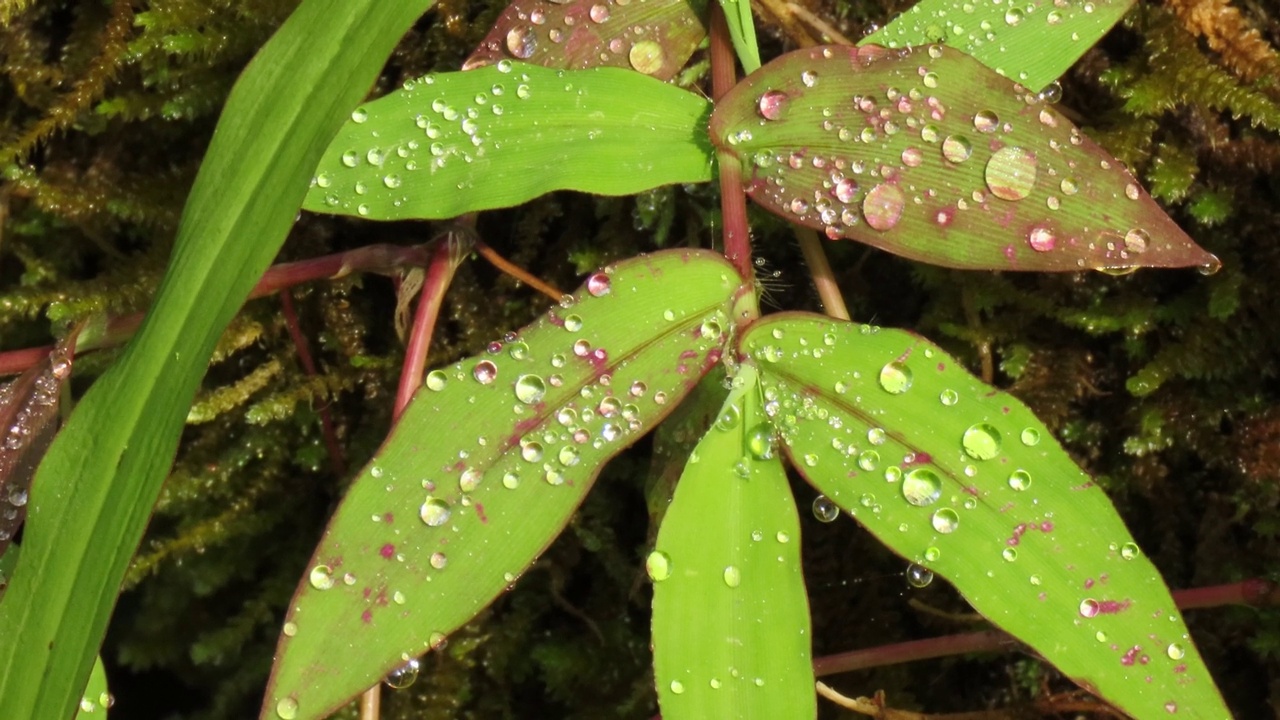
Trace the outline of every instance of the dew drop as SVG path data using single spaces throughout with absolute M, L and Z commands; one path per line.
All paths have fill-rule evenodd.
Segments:
M 1173 660 L 1179 660 L 1185 657 L 1186 653 L 1184 647 L 1177 643 L 1170 643 L 1166 649 L 1166 653 L 1169 658 Z
M 334 583 L 333 572 L 329 566 L 325 565 L 318 565 L 313 567 L 309 574 L 309 582 L 316 590 L 327 590 L 333 587 Z
M 633 45 L 628 55 L 628 59 L 632 67 L 639 72 L 651 75 L 657 73 L 663 65 L 663 51 L 661 46 L 658 42 L 651 40 L 644 40 Z
M 1030 487 L 1032 478 L 1028 472 L 1022 469 L 1018 469 L 1011 473 L 1008 479 L 1008 483 L 1009 487 L 1016 491 L 1025 491 Z
M 859 454 L 857 461 L 858 466 L 863 470 L 870 473 L 876 469 L 880 460 L 880 454 L 873 450 L 866 450 Z
M 1006 24 L 1010 26 L 1016 26 L 1023 20 L 1023 11 L 1017 8 L 1010 8 L 1005 12 L 1004 19 Z
M 670 577 L 672 569 L 671 559 L 666 553 L 654 550 L 647 556 L 645 565 L 647 574 L 653 582 L 659 582 Z
M 919 148 L 913 147 L 908 147 L 902 151 L 901 155 L 902 163 L 908 167 L 917 167 L 921 165 L 923 161 L 923 153 Z
M 729 565 L 723 572 L 723 579 L 726 585 L 731 588 L 736 588 L 740 586 L 741 580 L 741 571 L 735 566 Z
M 434 569 L 441 570 L 446 569 L 448 562 L 448 557 L 442 552 L 434 552 L 429 559 L 429 563 Z
M 741 421 L 741 412 L 737 406 L 731 404 L 724 408 L 716 420 L 716 428 L 722 431 L 728 431 L 737 427 Z
M 531 374 L 518 376 L 515 385 L 515 394 L 518 400 L 528 406 L 538 402 L 545 396 L 546 386 L 542 377 Z
M 577 332 L 581 330 L 583 326 L 583 320 L 578 314 L 572 314 L 565 317 L 563 321 L 563 325 L 566 331 L 573 332 Z
M 1006 547 L 1002 552 L 1002 558 L 1007 562 L 1012 562 L 1016 561 L 1018 554 L 1016 549 L 1012 547 Z
M 934 573 L 930 570 L 922 566 L 913 563 L 909 564 L 905 572 L 905 577 L 908 585 L 916 589 L 927 587 L 932 581 L 934 577 Z
M 932 470 L 925 468 L 916 468 L 906 474 L 902 483 L 902 493 L 908 503 L 915 506 L 924 507 L 932 504 L 938 500 L 942 491 L 942 482 L 938 475 Z
M 536 48 L 536 39 L 532 29 L 524 27 L 514 27 L 506 34 L 506 46 L 511 55 L 519 59 L 526 59 L 532 56 Z
M 1033 428 L 1025 428 L 1020 434 L 1020 439 L 1023 444 L 1027 446 L 1034 446 L 1040 442 L 1040 432 Z
M 473 368 L 473 377 L 481 384 L 486 385 L 490 384 L 496 379 L 498 370 L 496 365 L 492 362 L 488 360 L 482 360 Z
M 701 338 L 707 340 L 716 340 L 722 335 L 723 329 L 718 321 L 711 319 L 702 323 L 699 328 L 699 333 Z
M 943 156 L 947 161 L 958 164 L 968 159 L 972 152 L 972 146 L 969 140 L 965 137 L 961 135 L 949 135 L 943 140 L 942 149 Z
M 358 108 L 351 113 L 351 120 L 358 124 L 366 122 L 368 118 L 368 111 L 364 108 Z
M 762 422 L 754 427 L 749 433 L 747 445 L 750 452 L 756 460 L 767 460 L 774 457 L 775 449 L 775 440 L 772 425 L 767 422 Z
M 862 204 L 862 209 L 867 225 L 878 231 L 886 231 L 895 227 L 899 221 L 905 207 L 905 197 L 903 193 L 897 186 L 883 183 L 877 185 L 867 192 Z
M 1073 178 L 1064 178 L 1059 185 L 1061 191 L 1068 196 L 1076 194 L 1079 190 L 1079 183 Z
M 542 460 L 543 454 L 543 446 L 536 441 L 522 442 L 521 453 L 522 458 L 527 462 L 538 462 Z
M 277 716 L 283 720 L 294 720 L 297 716 L 299 707 L 297 701 L 291 697 L 285 697 L 277 702 L 275 709 Z
M 589 11 L 589 18 L 596 23 L 602 23 L 606 21 L 610 18 L 610 12 L 607 6 L 602 4 L 596 4 L 591 7 Z
M 1080 603 L 1079 608 L 1079 613 L 1082 617 L 1091 618 L 1097 616 L 1100 611 L 1100 605 L 1095 599 L 1087 598 Z
M 1138 254 L 1145 252 L 1149 245 L 1150 241 L 1150 237 L 1147 232 L 1138 228 L 1128 230 L 1124 238 L 1124 245 L 1126 250 L 1131 253 Z
M 836 199 L 842 203 L 848 204 L 854 200 L 859 188 L 858 184 L 855 180 L 848 178 L 844 178 L 836 183 L 833 191 Z
M 1057 237 L 1050 228 L 1039 225 L 1032 228 L 1028 235 L 1028 242 L 1031 248 L 1038 252 L 1047 252 L 1055 249 Z
M 1035 154 L 1019 147 L 1007 146 L 995 151 L 986 166 L 984 177 L 987 185 L 993 194 L 1002 199 L 1014 201 L 1026 198 L 1032 191 L 1037 175 L 1037 164 Z
M 999 127 L 999 120 L 997 115 L 992 111 L 986 109 L 975 114 L 973 121 L 973 125 L 978 131 L 986 133 L 994 132 Z
M 1138 557 L 1140 553 L 1138 546 L 1134 543 L 1130 542 L 1126 542 L 1121 546 L 1120 551 L 1121 557 L 1126 560 L 1132 560 Z
M 563 466 L 568 467 L 574 466 L 579 462 L 580 458 L 579 452 L 573 446 L 567 445 L 561 448 L 557 455 L 557 459 Z
M 459 480 L 459 487 L 462 492 L 467 493 L 474 491 L 479 485 L 484 476 L 481 471 L 468 467 L 462 473 Z
M 440 391 L 446 386 L 448 378 L 446 373 L 440 370 L 435 370 L 428 373 L 425 382 L 426 386 L 433 391 Z
M 684 686 L 680 681 L 676 680 L 672 680 L 669 685 L 671 692 L 678 695 L 684 693 Z
M 508 471 L 503 475 L 502 482 L 503 486 L 508 489 L 516 489 L 519 485 L 520 480 L 519 478 L 519 474 L 513 471 Z
M 824 495 L 818 495 L 814 500 L 812 506 L 812 511 L 816 519 L 824 523 L 828 523 L 832 522 L 838 518 L 840 511 L 837 505 Z
M 867 440 L 873 445 L 881 445 L 885 443 L 887 439 L 887 434 L 885 430 L 881 428 L 872 428 L 867 431 Z
M 416 680 L 419 674 L 420 664 L 417 659 L 411 659 L 394 669 L 385 676 L 383 681 L 389 687 L 393 689 L 403 689 L 412 685 Z
M 383 183 L 387 188 L 392 189 L 400 187 L 402 183 L 400 176 L 393 174 L 389 174 L 383 177 Z
M 1001 435 L 996 428 L 986 423 L 980 423 L 972 426 L 964 432 L 962 439 L 962 445 L 965 452 L 971 457 L 981 460 L 988 460 L 997 456 L 1001 448 Z
M 784 92 L 777 90 L 769 90 L 762 94 L 758 100 L 757 105 L 757 109 L 760 116 L 767 120 L 779 120 L 783 115 L 787 105 L 789 98 Z
M 959 396 L 957 392 L 951 389 L 944 389 L 939 396 L 940 402 L 945 406 L 951 407 L 957 404 L 959 400 Z
M 815 87 L 818 81 L 818 77 L 816 73 L 812 71 L 806 70 L 801 73 L 801 82 L 807 87 Z
M 885 364 L 879 373 L 879 385 L 887 392 L 895 395 L 904 393 L 911 388 L 913 377 L 911 370 L 903 364 L 895 361 Z
M 342 154 L 341 159 L 342 163 L 347 167 L 354 168 L 358 164 L 359 156 L 357 152 L 353 150 L 348 150 Z
M 427 499 L 420 508 L 420 517 L 427 526 L 437 527 L 447 523 L 451 516 L 451 509 L 448 503 L 441 499 L 432 497 Z
M 935 531 L 942 534 L 948 534 L 954 532 L 958 527 L 959 521 L 959 517 L 956 511 L 950 508 L 944 508 L 935 512 L 931 518 L 931 523 Z
M 600 297 L 608 294 L 611 290 L 611 279 L 606 273 L 595 273 L 588 278 L 587 283 L 587 289 L 589 294 L 593 297 Z

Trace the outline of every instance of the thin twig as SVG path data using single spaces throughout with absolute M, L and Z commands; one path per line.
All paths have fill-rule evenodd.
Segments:
M 811 276 L 824 307 L 824 312 L 829 316 L 847 321 L 851 318 L 840 291 L 830 264 L 822 247 L 821 241 L 814 230 L 797 225 L 793 226 L 794 234 L 800 245 L 803 257 L 809 267 Z
M 566 294 L 506 259 L 477 237 L 473 237 L 474 251 L 500 271 L 519 281 L 524 283 L 556 302 L 560 302 Z
M 717 149 L 723 229 L 724 253 L 743 278 L 752 278 L 754 274 L 752 264 L 749 226 L 747 221 L 745 196 L 740 162 L 730 152 Z M 717 4 L 712 7 L 712 21 L 710 47 L 713 99 L 719 101 L 737 83 L 736 62 L 723 9 Z
M 296 349 L 300 363 L 308 377 L 314 377 L 319 373 L 309 350 L 309 345 L 301 328 L 292 300 L 290 291 L 285 290 L 279 293 L 286 326 Z M 346 476 L 345 459 L 333 424 L 327 401 L 318 410 L 323 438 L 328 454 L 331 471 L 338 479 Z
M 430 260 L 410 335 L 393 411 L 393 421 L 398 419 L 412 397 L 422 383 L 429 349 L 445 292 L 461 262 L 471 250 L 472 239 L 469 233 L 449 232 L 442 241 L 437 244 Z

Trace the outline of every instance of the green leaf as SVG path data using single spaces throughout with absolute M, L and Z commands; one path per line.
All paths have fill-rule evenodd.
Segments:
M 79 703 L 76 715 L 76 720 L 106 720 L 109 714 L 108 710 L 113 702 L 110 695 L 105 670 L 100 655 L 94 661 L 93 667 Z
M 604 0 L 516 0 L 503 11 L 486 37 L 463 65 L 463 71 L 512 59 L 551 68 L 574 69 L 613 67 L 632 69 L 662 80 L 669 80 L 677 74 L 707 34 L 702 19 L 706 0 L 638 0 L 615 2 Z
M 1135 0 L 1093 0 L 1081 3 L 1066 3 L 1055 0 L 1032 0 L 1028 2 L 975 2 L 971 0 L 923 0 L 904 12 L 883 28 L 862 40 L 858 45 L 878 45 L 895 48 L 941 43 L 974 57 L 987 66 L 1018 81 L 1033 92 L 1039 92 L 1062 75 L 1118 22 L 1133 4 Z
M 655 539 L 690 455 L 704 434 L 711 428 L 725 399 L 726 372 L 721 364 L 710 370 L 684 400 L 654 431 L 652 456 L 645 487 L 646 504 L 649 518 L 647 542 L 651 544 Z
M 756 368 L 744 365 L 734 377 L 733 388 L 715 423 L 691 454 L 646 565 L 654 586 L 652 627 L 656 678 L 663 717 L 672 720 L 714 718 L 816 718 L 808 605 L 801 564 L 798 516 L 769 421 L 762 409 Z
M 751 74 L 762 66 L 758 48 L 750 2 L 746 0 L 718 0 L 724 13 L 732 44 L 745 73 Z
M 303 208 L 382 220 L 455 217 L 469 212 L 516 205 L 553 190 L 568 189 L 607 195 L 626 195 L 666 184 L 709 181 L 713 153 L 702 131 L 711 105 L 698 95 L 630 71 L 611 68 L 575 71 L 555 70 L 504 61 L 490 68 L 426 76 L 404 89 L 359 107 L 325 153 Z
M 1217 259 L 1200 248 L 1159 208 L 1122 166 L 1050 106 L 1029 102 L 1011 83 L 964 54 L 939 46 L 900 51 L 830 46 L 789 53 L 738 84 L 717 106 L 710 125 L 713 142 L 741 160 L 749 194 L 759 203 L 787 219 L 824 231 L 829 239 L 851 238 L 909 258 L 955 268 L 1055 271 L 1141 267 L 1217 266 Z
M 324 146 L 374 80 L 394 45 L 430 3 L 369 0 L 305 0 L 246 68 L 229 97 L 182 217 L 172 261 L 151 312 L 118 363 L 90 388 L 51 447 L 34 479 L 21 559 L 0 609 L 0 718 L 70 718 L 84 688 L 128 562 L 139 541 L 176 450 L 186 414 L 218 337 L 283 243 Z
M 807 314 L 786 313 L 755 324 L 743 336 L 742 345 L 760 369 L 765 396 L 793 463 L 815 486 L 898 554 L 948 579 L 980 613 L 1039 652 L 1069 677 L 1135 717 L 1230 718 L 1182 618 L 1155 568 L 1140 551 L 1104 493 L 1073 462 L 1041 422 L 1018 400 L 981 383 L 936 346 L 911 333 L 839 322 Z
M 558 534 L 589 489 L 603 464 L 669 413 L 720 357 L 735 299 L 750 289 L 721 255 L 706 251 L 668 251 L 618 264 L 591 276 L 572 304 L 555 309 L 492 352 L 430 373 L 388 440 L 357 479 L 332 520 L 295 595 L 278 650 L 263 717 L 320 718 L 406 660 L 436 645 L 510 586 Z

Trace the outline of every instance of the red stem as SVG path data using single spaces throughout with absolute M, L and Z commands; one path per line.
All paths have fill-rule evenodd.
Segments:
M 422 383 L 427 356 L 444 295 L 456 270 L 471 248 L 471 243 L 463 237 L 463 233 L 449 233 L 443 241 L 436 244 L 431 256 L 409 339 L 393 412 L 393 422 L 397 420 L 412 397 Z
M 302 331 L 293 303 L 291 294 L 287 289 L 279 293 L 287 329 L 297 350 L 299 361 L 308 377 L 313 377 L 318 374 L 316 365 L 311 355 L 308 342 Z M 318 409 L 323 437 L 328 453 L 331 469 L 336 477 L 342 478 L 346 476 L 344 456 L 336 434 L 327 402 Z
M 722 211 L 724 250 L 726 256 L 744 278 L 753 278 L 750 237 L 741 167 L 736 157 L 724 150 L 717 149 Z M 723 11 L 717 3 L 713 3 L 710 43 L 710 50 L 713 99 L 719 101 L 736 83 L 736 60 Z

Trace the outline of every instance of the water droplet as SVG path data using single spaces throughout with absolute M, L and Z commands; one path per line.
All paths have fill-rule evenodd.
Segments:
M 1050 228 L 1043 226 L 1037 225 L 1028 233 L 1028 242 L 1031 248 L 1038 252 L 1045 252 L 1053 250 L 1056 245 L 1056 236 Z
M 364 123 L 368 118 L 368 111 L 364 108 L 358 108 L 351 113 L 351 120 L 356 123 Z
M 384 678 L 384 683 L 389 687 L 393 689 L 403 689 L 412 685 L 417 679 L 419 672 L 420 664 L 417 659 L 411 659 L 389 672 Z
M 430 564 L 434 569 L 441 570 L 448 566 L 448 557 L 442 552 L 435 552 L 430 556 L 429 561 Z
M 887 439 L 887 434 L 885 430 L 881 428 L 872 428 L 867 431 L 867 438 L 870 443 L 878 446 L 884 444 Z
M 789 98 L 784 92 L 777 90 L 769 90 L 761 95 L 757 103 L 757 109 L 760 116 L 767 120 L 777 120 L 782 117 L 786 108 Z
M 298 629 L 297 625 L 292 622 L 286 622 L 283 626 L 282 631 L 285 636 L 290 637 L 296 636 Z
M 1121 557 L 1126 560 L 1134 560 L 1140 553 L 1138 546 L 1134 543 L 1130 542 L 1126 542 L 1121 546 L 1120 551 Z
M 610 12 L 607 6 L 602 4 L 596 4 L 591 7 L 589 11 L 589 17 L 593 22 L 600 23 L 607 21 L 610 17 Z
M 356 167 L 359 160 L 359 156 L 357 152 L 353 150 L 348 150 L 342 154 L 341 159 L 342 163 L 347 167 Z
M 29 497 L 28 490 L 21 487 L 15 487 L 10 489 L 8 496 L 8 500 L 10 504 L 16 507 L 22 507 L 27 504 Z
M 946 534 L 954 532 L 958 527 L 959 521 L 959 517 L 955 510 L 948 508 L 944 508 L 935 512 L 932 516 L 931 523 L 935 531 L 939 533 Z
M 981 460 L 988 460 L 997 456 L 1001 448 L 1001 435 L 996 428 L 986 423 L 978 423 L 966 430 L 962 438 L 962 445 L 966 453 L 973 458 Z
M 916 468 L 907 473 L 903 480 L 902 487 L 903 497 L 912 505 L 922 507 L 930 505 L 938 500 L 942 491 L 942 483 L 940 477 L 932 470 L 925 468 Z
M 527 405 L 531 405 L 537 403 L 545 396 L 546 386 L 543 378 L 537 375 L 527 374 L 518 377 L 515 386 L 515 394 L 518 400 Z
M 905 393 L 911 386 L 913 378 L 911 370 L 903 364 L 895 361 L 885 364 L 879 373 L 879 385 L 887 392 L 894 395 Z
M 876 230 L 883 231 L 889 230 L 896 226 L 900 219 L 905 207 L 905 197 L 903 193 L 897 186 L 883 183 L 877 185 L 867 192 L 862 204 L 862 209 L 867 225 Z
M 325 565 L 317 565 L 309 572 L 309 582 L 316 590 L 327 590 L 333 587 L 334 583 L 333 572 L 329 566 Z
M 726 585 L 731 588 L 736 588 L 740 586 L 741 580 L 741 571 L 736 567 L 731 565 L 725 568 L 723 572 L 723 579 Z
M 402 183 L 401 178 L 395 174 L 390 174 L 383 177 L 383 183 L 387 188 L 394 189 L 400 187 Z
M 572 314 L 565 317 L 563 321 L 564 330 L 571 332 L 577 332 L 581 330 L 583 326 L 583 320 L 578 314 Z
M 905 574 L 906 580 L 909 585 L 914 588 L 923 588 L 928 586 L 932 581 L 934 577 L 934 573 L 930 570 L 922 566 L 913 563 L 908 565 Z
M 995 151 L 986 166 L 984 178 L 988 187 L 995 196 L 1007 200 L 1020 200 L 1026 198 L 1032 191 L 1037 175 L 1037 164 L 1035 154 L 1020 147 L 1007 146 Z
M 428 638 L 428 644 L 431 650 L 436 651 L 442 650 L 448 645 L 447 636 L 443 633 L 436 631 L 431 633 Z
M 775 538 L 778 543 L 785 544 L 789 542 L 790 538 L 787 533 L 782 531 L 778 531 L 775 536 Z
M 572 446 L 566 445 L 561 448 L 557 454 L 557 458 L 560 463 L 566 467 L 571 467 L 577 464 L 580 458 L 579 452 Z
M 1150 242 L 1150 237 L 1148 233 L 1141 229 L 1136 228 L 1128 231 L 1124 238 L 1124 246 L 1127 251 L 1136 254 L 1140 254 L 1146 251 Z
M 1010 562 L 1016 561 L 1018 554 L 1016 549 L 1012 547 L 1006 547 L 1002 552 L 1002 557 L 1005 561 Z
M 767 422 L 762 422 L 754 427 L 749 433 L 748 440 L 748 448 L 753 457 L 759 460 L 767 460 L 773 458 L 776 444 L 772 425 Z
M 940 401 L 943 405 L 948 407 L 956 405 L 959 400 L 959 396 L 957 392 L 951 389 L 946 389 L 941 392 L 939 397 Z
M 465 493 L 473 492 L 478 486 L 483 478 L 483 474 L 481 471 L 468 467 L 461 474 L 459 482 L 460 490 Z
M 684 693 L 684 686 L 680 681 L 676 680 L 672 680 L 669 685 L 671 692 L 678 695 Z
M 443 389 L 447 383 L 448 378 L 446 373 L 440 370 L 435 370 L 428 373 L 425 382 L 426 386 L 433 391 L 439 391 Z
M 884 478 L 886 482 L 892 483 L 896 483 L 902 480 L 904 474 L 900 467 L 896 466 L 888 466 L 884 472 Z
M 961 135 L 950 135 L 944 139 L 942 146 L 942 153 L 944 158 L 950 162 L 958 164 L 968 159 L 972 152 L 972 146 L 969 140 L 965 137 Z
M 606 273 L 595 273 L 588 278 L 587 283 L 587 289 L 589 294 L 593 297 L 600 297 L 608 294 L 611 289 L 611 279 Z
M 1022 443 L 1027 446 L 1034 446 L 1040 442 L 1040 435 L 1039 431 L 1033 428 L 1026 428 L 1021 432 L 1020 437 Z
M 812 511 L 814 515 L 820 522 L 827 523 L 832 522 L 838 518 L 840 513 L 840 509 L 837 505 L 824 495 L 818 495 L 814 500 L 812 506 Z
M 1186 652 L 1184 647 L 1177 643 L 1170 643 L 1166 649 L 1166 653 L 1169 658 L 1175 660 L 1179 660 L 1185 657 Z
M 420 508 L 420 517 L 427 526 L 437 527 L 447 523 L 451 516 L 451 509 L 448 503 L 441 499 L 432 497 L 427 499 Z
M 818 77 L 816 73 L 812 71 L 806 70 L 801 73 L 801 79 L 803 84 L 807 87 L 815 87 L 818 81 Z
M 999 121 L 998 116 L 992 111 L 986 109 L 975 114 L 973 121 L 973 125 L 978 131 L 986 133 L 994 132 L 999 127 Z
M 1095 617 L 1100 611 L 1100 605 L 1095 599 L 1087 598 L 1080 603 L 1079 608 L 1079 613 L 1082 617 L 1089 618 Z
M 277 716 L 283 720 L 293 720 L 297 717 L 298 709 L 298 704 L 296 700 L 291 697 L 285 697 L 277 702 L 275 709 Z
M 1008 479 L 1008 484 L 1013 490 L 1020 491 L 1026 490 L 1030 487 L 1032 478 L 1028 472 L 1022 469 L 1018 469 L 1011 473 Z
M 644 40 L 634 44 L 628 54 L 628 59 L 632 67 L 639 72 L 651 75 L 657 73 L 663 66 L 663 52 L 662 47 L 658 42 L 651 40 Z
M 867 472 L 871 472 L 875 470 L 880 460 L 880 454 L 873 450 L 866 450 L 859 454 L 857 461 L 858 466 L 863 470 Z
M 536 38 L 532 29 L 524 27 L 514 27 L 506 34 L 506 46 L 511 55 L 519 59 L 526 59 L 532 56 L 536 48 Z
M 908 167 L 917 167 L 921 165 L 923 161 L 923 151 L 915 147 L 908 147 L 902 151 L 901 155 L 902 163 Z
M 646 572 L 652 581 L 659 582 L 670 577 L 672 569 L 671 559 L 666 553 L 655 550 L 647 556 L 645 565 Z
M 519 485 L 520 479 L 519 474 L 513 471 L 508 471 L 503 475 L 502 482 L 503 486 L 508 489 L 516 489 Z
M 486 385 L 490 384 L 496 379 L 498 370 L 496 365 L 492 362 L 488 360 L 482 360 L 473 368 L 473 377 L 481 384 Z
M 720 689 L 722 686 L 722 682 L 717 678 L 710 678 L 709 684 L 712 689 Z
M 1006 11 L 1004 18 L 1007 25 L 1012 26 L 1018 25 L 1023 20 L 1023 10 L 1016 8 L 1011 8 Z
M 521 453 L 522 458 L 527 462 L 540 462 L 543 456 L 543 446 L 539 443 L 535 441 L 530 441 L 526 442 L 522 442 Z
M 850 178 L 843 178 L 836 183 L 833 192 L 836 199 L 843 203 L 849 204 L 854 200 L 859 189 L 858 183 L 854 180 Z
M 723 409 L 716 421 L 716 427 L 722 431 L 728 431 L 737 427 L 741 421 L 741 412 L 737 406 L 731 404 Z
M 707 340 L 715 340 L 719 339 L 723 332 L 720 323 L 713 319 L 704 322 L 700 325 L 699 330 L 700 337 Z

